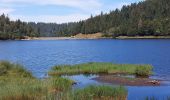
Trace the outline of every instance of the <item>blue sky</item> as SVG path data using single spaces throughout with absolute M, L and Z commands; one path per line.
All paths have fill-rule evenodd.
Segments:
M 100 14 L 101 10 L 102 11 L 106 13 L 117 8 L 121 8 L 123 4 L 124 5 L 129 5 L 127 4 L 138 2 L 143 0 L 0 0 L 0 14 L 4 13 L 9 15 L 9 16 L 12 20 L 21 19 L 22 21 L 26 21 L 45 22 L 52 22 L 61 23 L 77 21 L 82 20 L 89 18 L 91 14 L 95 15 Z

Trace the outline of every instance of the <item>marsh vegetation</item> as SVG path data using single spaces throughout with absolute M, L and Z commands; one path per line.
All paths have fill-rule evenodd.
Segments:
M 48 73 L 51 75 L 68 75 L 85 74 L 128 74 L 126 75 L 130 74 L 138 76 L 145 76 L 143 77 L 147 76 L 147 77 L 152 74 L 152 69 L 154 68 L 150 65 L 141 65 L 125 64 L 118 64 L 106 63 L 102 63 L 90 62 L 92 63 L 88 63 L 73 65 L 62 65 L 54 66 L 50 72 Z
M 41 80 L 36 78 L 28 71 L 22 66 L 18 64 L 14 64 L 6 61 L 1 61 L 0 64 L 0 70 L 1 68 L 0 77 L 0 91 L 1 97 L 0 95 L 0 100 L 88 100 L 101 100 L 105 99 L 114 100 L 116 99 L 121 100 L 126 100 L 127 96 L 127 91 L 125 87 L 119 87 L 101 86 L 90 86 L 83 89 L 72 89 L 73 81 L 69 79 L 58 76 L 54 77 L 50 77 L 46 79 L 41 79 Z

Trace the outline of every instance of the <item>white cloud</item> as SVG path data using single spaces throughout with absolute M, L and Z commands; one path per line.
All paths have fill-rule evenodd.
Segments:
M 75 22 L 86 19 L 90 17 L 89 15 L 77 14 L 72 14 L 70 15 L 62 16 L 48 15 L 44 15 L 34 16 L 30 16 L 16 15 L 12 15 L 10 16 L 11 20 L 15 20 L 19 19 L 23 21 L 30 22 L 43 22 L 50 23 L 48 22 L 54 23 L 55 23 L 55 22 L 60 24 L 60 23 Z
M 11 8 L 12 9 L 0 10 L 0 12 L 7 14 L 9 14 L 12 20 L 21 19 L 22 21 L 26 21 L 43 22 L 55 22 L 59 23 L 72 22 L 86 19 L 90 17 L 90 14 L 94 14 L 93 13 L 100 10 L 102 6 L 102 3 L 97 0 L 0 0 L 0 8 L 2 4 L 4 6 L 7 8 Z M 14 6 L 21 6 L 23 5 L 32 7 L 29 5 L 37 5 L 41 7 L 47 6 L 50 5 L 66 7 L 76 8 L 79 11 L 72 14 L 56 15 L 57 14 L 49 15 L 30 15 L 20 14 L 19 15 L 18 8 L 14 11 L 17 12 L 18 14 L 14 14 L 14 13 L 10 14 L 13 10 L 12 8 L 15 8 Z M 23 7 L 22 7 L 23 9 L 25 8 Z M 49 8 L 50 10 L 50 7 Z
M 8 8 L 0 8 L 0 14 L 1 14 L 5 13 L 3 14 L 9 14 L 14 11 L 14 9 Z
M 85 10 L 93 9 L 97 9 L 101 7 L 103 5 L 97 0 L 0 0 L 0 3 L 11 4 L 20 4 L 18 3 L 23 4 L 30 4 L 45 5 L 50 5 L 65 6 L 79 8 Z
M 5 13 L 5 14 L 9 14 L 12 20 L 21 19 L 22 21 L 26 21 L 45 22 L 55 22 L 59 23 L 72 22 L 86 19 L 90 17 L 90 14 L 97 15 L 101 13 L 102 10 L 105 13 L 115 9 L 118 8 L 120 9 L 123 5 L 127 5 L 131 3 L 132 2 L 127 1 L 117 2 L 117 3 L 113 1 L 113 2 L 109 4 L 105 2 L 102 2 L 102 0 L 0 0 L 0 14 Z M 40 7 L 49 6 L 49 10 L 50 8 L 51 10 L 50 5 L 66 7 L 72 7 L 66 9 L 76 8 L 75 13 L 73 10 L 73 14 L 69 14 L 65 15 L 65 10 L 63 10 L 64 15 L 56 15 L 56 13 L 55 13 L 52 15 L 37 15 L 39 16 L 33 15 L 35 11 L 32 11 L 33 14 L 28 15 L 22 14 L 20 14 L 19 9 L 18 7 L 20 7 L 24 9 L 25 6 L 31 7 L 32 5 Z M 10 13 L 14 11 L 15 10 L 16 13 L 14 14 L 15 13 L 10 14 Z M 14 8 L 16 9 L 12 9 L 13 8 Z M 20 15 L 18 15 L 19 13 Z M 21 7 L 22 6 L 24 7 Z

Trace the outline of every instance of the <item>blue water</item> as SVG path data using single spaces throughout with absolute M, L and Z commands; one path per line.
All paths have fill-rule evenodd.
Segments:
M 65 40 L 43 41 L 0 41 L 0 60 L 8 60 L 22 64 L 29 70 L 32 71 L 34 75 L 40 78 L 45 76 L 50 68 L 55 65 L 64 64 L 75 64 L 89 62 L 107 62 L 118 63 L 141 64 L 150 64 L 154 66 L 154 77 L 161 78 L 161 79 L 170 80 L 170 40 L 166 39 L 162 39 L 156 40 L 157 39 L 145 40 L 126 40 L 100 39 L 98 40 Z M 165 98 L 166 96 L 170 96 L 170 86 L 162 86 L 160 87 L 128 87 L 129 95 L 129 100 L 141 100 L 147 96 L 155 96 L 161 98 Z M 86 83 L 82 82 L 82 86 L 86 85 Z M 76 79 L 80 79 L 82 77 L 75 77 Z M 92 81 L 87 81 L 90 82 Z

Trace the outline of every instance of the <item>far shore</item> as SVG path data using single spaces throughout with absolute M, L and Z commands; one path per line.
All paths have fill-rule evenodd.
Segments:
M 22 39 L 20 40 L 73 40 L 86 39 L 107 39 L 103 37 L 104 38 L 100 37 L 102 38 L 84 38 L 70 37 L 32 37 L 34 38 Z
M 120 36 L 115 38 L 109 37 L 90 37 L 92 38 L 88 37 L 80 37 L 82 38 L 78 37 L 31 37 L 24 39 L 20 39 L 23 40 L 76 40 L 83 39 L 81 40 L 86 39 L 170 39 L 170 36 L 136 36 L 132 37 L 126 36 Z
M 170 39 L 170 36 L 119 36 L 117 37 L 115 38 L 117 39 Z
M 66 37 L 26 37 L 26 39 L 21 39 L 24 40 L 73 40 L 76 39 L 74 40 L 81 39 L 101 39 L 112 38 L 110 37 L 103 37 L 103 34 L 102 33 L 88 34 L 84 34 L 80 33 L 74 36 Z
M 66 37 L 31 37 L 25 36 L 24 39 L 14 39 L 17 40 L 78 40 L 83 39 L 81 40 L 86 39 L 170 39 L 170 36 L 122 36 L 114 37 L 110 36 L 106 37 L 105 38 L 104 33 L 100 33 L 88 34 L 84 34 L 80 33 L 74 36 Z

